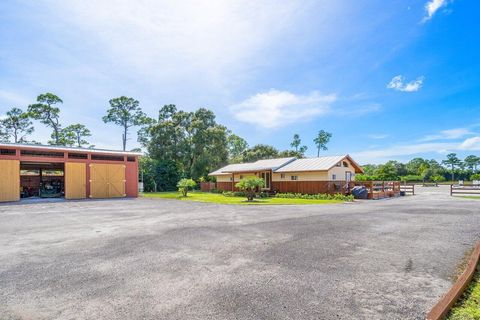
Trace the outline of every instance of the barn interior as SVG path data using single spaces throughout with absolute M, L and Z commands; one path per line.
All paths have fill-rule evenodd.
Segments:
M 64 197 L 65 193 L 64 183 L 65 181 L 64 177 L 65 167 L 64 163 L 30 162 L 20 162 L 20 194 L 21 198 L 60 198 Z

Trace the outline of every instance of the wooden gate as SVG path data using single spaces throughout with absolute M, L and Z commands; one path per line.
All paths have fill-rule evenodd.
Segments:
M 115 164 L 90 164 L 90 198 L 102 198 L 125 197 L 125 165 Z
M 65 165 L 65 199 L 82 199 L 86 198 L 86 163 L 78 163 L 67 162 Z
M 17 160 L 0 160 L 0 202 L 13 201 L 20 201 L 20 162 Z

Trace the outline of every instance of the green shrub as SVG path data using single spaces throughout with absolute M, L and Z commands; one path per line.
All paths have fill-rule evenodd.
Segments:
M 279 198 L 301 199 L 322 200 L 334 200 L 352 202 L 354 199 L 353 195 L 335 194 L 332 195 L 328 194 L 312 194 L 290 193 L 277 193 L 275 196 Z
M 223 190 L 222 195 L 228 197 L 233 197 L 234 195 L 235 194 L 231 191 L 224 191 Z
M 408 175 L 400 177 L 401 181 L 407 182 L 422 181 L 424 181 L 423 180 L 422 176 L 418 175 Z
M 470 179 L 471 181 L 478 180 L 476 181 L 480 180 L 480 173 L 475 174 L 471 175 Z
M 187 197 L 188 192 L 190 188 L 194 188 L 196 186 L 196 182 L 194 180 L 190 179 L 183 178 L 177 183 L 178 191 L 183 195 L 181 196 Z
M 260 178 L 254 177 L 249 177 L 247 178 L 242 180 L 235 185 L 235 187 L 243 191 L 245 191 L 247 199 L 248 202 L 252 201 L 256 194 L 257 190 L 258 189 L 264 187 L 264 180 Z

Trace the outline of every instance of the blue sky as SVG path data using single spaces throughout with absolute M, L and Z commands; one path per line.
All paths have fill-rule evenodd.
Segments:
M 121 148 L 121 129 L 101 122 L 110 98 L 125 95 L 138 99 L 144 111 L 154 118 L 162 105 L 172 103 L 185 110 L 207 107 L 215 111 L 219 122 L 247 140 L 249 144 L 266 143 L 281 149 L 288 148 L 293 134 L 298 133 L 309 148 L 307 155 L 316 155 L 313 139 L 318 130 L 323 129 L 334 133 L 327 154 L 351 153 L 360 163 L 380 163 L 390 159 L 407 160 L 417 156 L 441 159 L 450 151 L 461 155 L 480 154 L 480 4 L 474 0 L 362 1 L 341 0 L 309 1 L 182 1 L 124 0 L 113 2 L 108 0 L 62 1 L 22 1 L 2 0 L 0 6 L 0 116 L 13 106 L 25 108 L 41 93 L 52 92 L 64 99 L 61 116 L 64 125 L 78 122 L 86 124 L 94 134 L 89 140 L 98 147 Z M 37 123 L 34 140 L 47 141 L 50 131 Z M 137 147 L 136 136 L 132 133 L 128 148 Z

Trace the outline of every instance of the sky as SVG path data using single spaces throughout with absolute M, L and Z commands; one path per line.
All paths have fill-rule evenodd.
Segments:
M 149 116 L 157 117 L 158 111 L 164 104 L 175 104 L 179 109 L 191 111 L 203 106 L 213 110 L 219 122 L 247 140 L 250 146 L 259 143 L 270 144 L 282 150 L 290 148 L 292 137 L 297 132 L 308 147 L 307 156 L 317 156 L 313 140 L 320 129 L 331 132 L 333 136 L 324 155 L 350 154 L 360 163 L 381 163 L 391 160 L 407 161 L 417 156 L 440 160 L 453 151 L 461 157 L 471 154 L 480 154 L 480 2 L 472 0 L 377 0 L 361 1 L 333 0 L 299 1 L 201 0 L 167 1 L 145 0 L 37 0 L 1 0 L 0 5 L 0 118 L 12 107 L 26 108 L 40 93 L 51 92 L 62 98 L 61 121 L 65 126 L 74 123 L 85 123 L 94 134 L 88 141 L 100 148 L 121 149 L 121 129 L 100 120 L 107 110 L 109 99 L 123 95 L 134 97 Z M 32 140 L 47 142 L 51 130 L 36 122 Z M 129 137 L 127 148 L 138 147 L 134 130 Z

